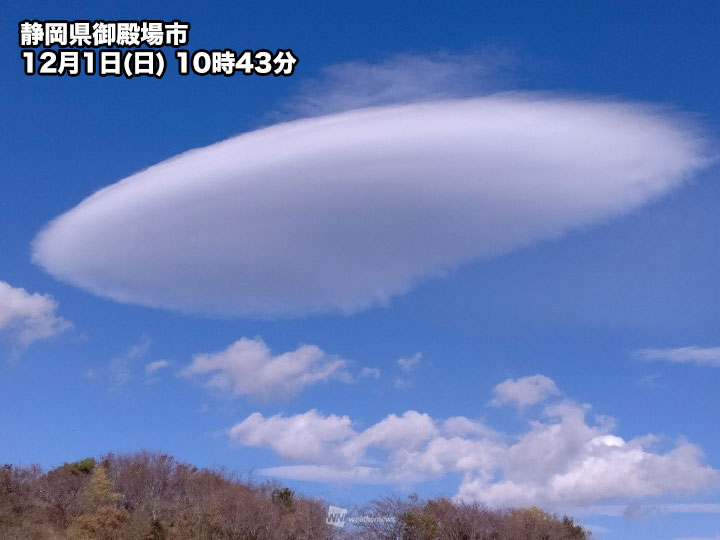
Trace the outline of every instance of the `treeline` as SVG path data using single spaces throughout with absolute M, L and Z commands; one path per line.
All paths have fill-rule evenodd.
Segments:
M 348 516 L 366 516 L 372 519 L 355 519 L 341 528 L 326 524 L 328 505 L 322 500 L 298 495 L 290 490 L 271 483 L 259 484 L 224 472 L 198 468 L 178 462 L 170 456 L 147 452 L 125 455 L 108 455 L 98 461 L 90 458 L 45 471 L 38 467 L 18 467 L 6 465 L 0 467 L 0 539 L 5 540 L 380 540 L 586 540 L 590 535 L 568 518 L 559 518 L 536 509 L 490 510 L 478 505 L 456 503 L 446 499 L 384 498 L 352 509 Z

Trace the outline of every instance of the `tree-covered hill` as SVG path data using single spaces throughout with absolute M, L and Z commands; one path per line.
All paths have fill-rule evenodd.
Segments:
M 199 468 L 178 462 L 170 456 L 148 452 L 124 455 L 108 455 L 99 460 L 88 458 L 45 471 L 38 467 L 20 467 L 5 465 L 0 467 L 0 539 L 5 540 L 410 540 L 586 540 L 590 535 L 569 518 L 550 515 L 536 508 L 495 510 L 441 498 L 424 501 L 414 497 L 405 498 L 387 497 L 350 509 L 342 527 L 327 524 L 328 504 L 322 500 L 297 494 L 287 488 L 271 483 L 256 483 L 229 473 Z

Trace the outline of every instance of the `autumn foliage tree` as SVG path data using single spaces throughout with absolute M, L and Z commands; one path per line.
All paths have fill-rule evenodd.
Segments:
M 347 524 L 343 529 L 326 524 L 327 504 L 320 500 L 300 495 L 286 487 L 270 483 L 258 484 L 230 473 L 192 467 L 164 454 L 141 452 L 127 455 L 108 455 L 98 461 L 91 458 L 63 465 L 47 472 L 37 467 L 0 466 L 0 539 L 5 540 L 396 540 L 586 540 L 589 534 L 568 518 L 559 518 L 537 509 L 491 510 L 478 505 L 459 503 L 448 499 L 384 498 L 353 509 L 351 514 L 386 518 L 382 520 Z

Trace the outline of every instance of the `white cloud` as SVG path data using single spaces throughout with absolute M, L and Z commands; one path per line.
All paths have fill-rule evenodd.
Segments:
M 35 341 L 46 339 L 59 334 L 71 327 L 70 323 L 56 314 L 58 303 L 50 296 L 37 293 L 28 293 L 25 289 L 13 287 L 4 281 L 0 281 L 0 331 L 8 331 L 22 346 L 26 346 Z
M 151 375 L 159 370 L 169 367 L 169 362 L 165 360 L 159 360 L 153 361 L 145 365 L 145 371 L 146 375 Z
M 629 504 L 608 504 L 577 506 L 566 506 L 562 507 L 562 512 L 568 515 L 582 515 L 586 516 L 590 515 L 620 517 L 621 516 L 632 518 L 639 515 L 640 516 L 674 514 L 720 514 L 720 504 L 716 503 L 677 503 L 643 504 L 634 502 Z
M 470 419 L 460 416 L 458 417 L 452 417 L 444 420 L 442 427 L 442 431 L 451 437 L 455 437 L 476 436 L 480 435 L 493 438 L 499 436 L 496 432 L 482 422 Z
M 639 378 L 635 383 L 637 386 L 647 388 L 660 388 L 664 386 L 663 378 L 661 374 L 652 374 Z
M 393 451 L 400 450 L 413 450 L 434 437 L 437 433 L 437 429 L 433 420 L 429 415 L 412 411 L 407 411 L 401 416 L 391 414 L 381 421 L 366 429 L 349 444 L 352 448 L 365 449 L 371 446 Z
M 643 360 L 650 361 L 663 361 L 672 363 L 691 364 L 698 366 L 709 367 L 720 367 L 720 347 L 708 347 L 688 346 L 687 347 L 660 349 L 647 348 L 636 351 L 637 356 Z
M 419 56 L 399 54 L 378 63 L 352 61 L 325 67 L 318 78 L 305 84 L 300 96 L 289 103 L 288 112 L 293 115 L 314 116 L 374 106 L 475 96 L 488 93 L 504 82 L 516 62 L 514 56 L 507 50 L 487 49 L 470 54 L 441 53 Z
M 363 367 L 360 373 L 360 377 L 367 378 L 379 378 L 381 373 L 379 369 L 374 367 Z
M 397 359 L 397 364 L 402 371 L 406 373 L 409 373 L 415 370 L 419 363 L 422 357 L 422 353 L 418 352 L 410 357 Z M 404 390 L 414 387 L 414 381 L 406 376 L 399 376 L 401 377 L 396 377 L 393 383 L 394 388 L 400 390 Z
M 678 503 L 674 504 L 664 504 L 654 505 L 654 507 L 665 513 L 687 513 L 691 514 L 695 513 L 720 514 L 720 503 Z
M 99 191 L 51 223 L 34 241 L 33 259 L 57 278 L 118 301 L 202 313 L 265 317 L 294 316 L 333 311 L 352 312 L 389 301 L 423 281 L 472 260 L 489 258 L 624 214 L 677 187 L 708 163 L 701 135 L 682 118 L 644 105 L 538 94 L 507 93 L 470 98 L 376 107 L 279 124 L 176 156 Z
M 509 404 L 519 407 L 523 407 L 536 404 L 545 400 L 549 397 L 559 394 L 559 390 L 553 380 L 540 374 L 516 379 L 508 379 L 496 385 L 493 391 L 493 396 L 492 404 L 496 406 L 508 405 Z
M 422 357 L 422 353 L 418 352 L 413 355 L 413 356 L 405 358 L 399 358 L 397 361 L 398 366 L 404 371 L 408 372 L 413 370 L 417 367 Z
M 222 352 L 195 355 L 191 364 L 181 372 L 186 376 L 205 376 L 207 386 L 228 391 L 235 395 L 246 395 L 264 398 L 292 396 L 305 387 L 316 383 L 335 379 L 349 382 L 350 376 L 345 369 L 347 362 L 341 358 L 327 354 L 315 345 L 303 345 L 292 351 L 274 357 L 266 344 L 259 339 L 241 338 Z
M 106 373 L 109 378 L 111 384 L 111 388 L 115 391 L 119 391 L 135 377 L 138 366 L 138 362 L 146 357 L 151 345 L 150 339 L 146 336 L 142 336 L 138 342 L 128 347 L 124 354 L 111 359 L 106 370 L 97 368 L 90 370 L 92 374 L 91 378 L 95 378 L 99 375 Z M 146 374 L 148 373 L 147 366 L 145 368 Z
M 295 465 L 291 466 L 280 466 L 263 469 L 262 473 L 266 475 L 291 480 L 337 483 L 387 484 L 387 479 L 382 476 L 377 468 L 373 467 L 356 466 L 350 469 L 344 468 L 339 468 L 323 465 Z
M 266 417 L 256 412 L 229 430 L 231 439 L 241 444 L 274 450 L 280 456 L 298 463 L 263 469 L 264 474 L 297 480 L 397 484 L 405 485 L 457 474 L 462 478 L 457 492 L 460 499 L 478 501 L 494 507 L 540 505 L 550 509 L 581 505 L 586 508 L 603 501 L 639 501 L 645 498 L 696 492 L 719 485 L 720 471 L 704 464 L 699 447 L 681 439 L 670 449 L 659 451 L 657 436 L 647 435 L 627 440 L 613 433 L 613 422 L 606 418 L 589 422 L 586 417 L 589 407 L 565 400 L 546 407 L 540 416 L 531 420 L 527 431 L 518 435 L 502 434 L 469 417 L 454 417 L 443 421 L 417 411 L 408 411 L 401 415 L 392 415 L 362 430 L 356 429 L 348 416 L 325 416 L 314 410 L 299 415 Z
M 147 357 L 152 344 L 149 336 L 143 335 L 136 342 L 128 346 L 123 352 L 112 357 L 105 364 L 101 365 L 95 362 L 93 366 L 84 370 L 83 375 L 86 379 L 94 380 L 107 385 L 112 392 L 121 392 L 144 371 L 146 383 L 157 382 L 154 376 L 158 370 L 168 367 L 171 363 L 165 360 L 150 361 Z
M 609 528 L 597 525 L 587 524 L 582 524 L 582 527 L 590 531 L 594 535 L 606 534 L 612 532 Z
M 233 426 L 229 431 L 229 436 L 234 440 L 246 446 L 269 447 L 282 457 L 315 462 L 323 461 L 332 462 L 343 456 L 344 451 L 343 444 L 355 435 L 349 417 L 332 415 L 323 416 L 314 409 L 305 413 L 287 417 L 277 415 L 266 418 L 259 413 L 254 413 L 244 420 Z

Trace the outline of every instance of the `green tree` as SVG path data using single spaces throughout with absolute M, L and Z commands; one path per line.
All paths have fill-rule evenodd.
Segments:
M 293 509 L 294 503 L 294 492 L 285 486 L 284 488 L 278 488 L 273 490 L 271 495 L 271 499 L 273 503 L 279 506 L 284 510 L 289 511 Z
M 88 501 L 94 509 L 106 506 L 114 506 L 120 495 L 113 492 L 111 483 L 108 478 L 104 466 L 98 466 L 93 469 L 91 478 L 86 490 L 86 496 Z

